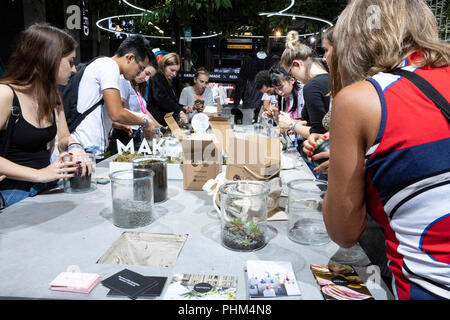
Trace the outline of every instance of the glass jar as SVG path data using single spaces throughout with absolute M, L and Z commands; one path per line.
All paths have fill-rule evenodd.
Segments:
M 78 167 L 76 172 L 76 176 L 71 178 L 64 178 L 63 182 L 64 188 L 65 193 L 87 193 L 93 191 L 97 189 L 95 176 L 96 162 L 96 151 L 85 151 L 89 163 L 83 163 Z M 74 159 L 70 156 L 68 156 L 63 161 L 77 161 Z M 92 168 L 92 170 L 89 174 L 86 168 L 89 164 Z M 83 176 L 83 167 L 85 167 L 85 173 Z
M 113 221 L 114 225 L 120 228 L 136 228 L 146 226 L 152 222 L 154 201 L 153 196 L 153 185 L 154 171 L 146 169 L 132 169 L 114 172 L 110 176 L 111 182 Z
M 254 251 L 263 248 L 267 243 L 267 205 L 269 189 L 263 182 L 238 181 L 224 184 L 220 188 L 221 224 L 221 237 L 222 245 L 230 250 L 239 251 Z
M 156 156 L 145 156 L 143 157 L 139 157 L 132 160 L 133 168 L 136 169 L 147 169 L 151 170 L 155 173 L 153 191 L 154 189 L 154 202 L 159 203 L 167 200 L 168 192 L 168 177 L 167 170 L 168 158 L 164 157 Z
M 327 182 L 322 180 L 310 179 L 300 179 L 288 182 L 288 237 L 293 241 L 301 244 L 312 245 L 323 245 L 329 243 L 330 239 L 325 226 L 322 213 L 322 204 L 327 188 Z

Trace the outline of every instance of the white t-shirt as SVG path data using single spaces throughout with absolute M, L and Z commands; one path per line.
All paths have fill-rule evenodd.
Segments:
M 120 83 L 120 71 L 117 63 L 112 58 L 107 57 L 97 59 L 86 68 L 79 85 L 78 102 L 77 111 L 83 113 L 103 98 L 102 92 L 106 89 L 115 89 L 120 90 L 119 81 Z M 82 144 L 84 148 L 98 148 L 100 153 L 104 153 L 108 145 L 108 134 L 112 127 L 112 122 L 104 104 L 98 107 L 85 118 L 72 134 L 75 139 Z
M 269 100 L 272 104 L 276 104 L 278 103 L 278 99 L 276 95 L 270 95 L 266 93 L 264 93 L 261 100 L 264 101 Z
M 131 111 L 143 114 L 142 107 L 146 111 L 147 104 L 144 97 L 136 92 L 132 86 L 130 81 L 126 80 L 123 76 L 120 76 L 120 94 L 122 99 L 126 102 L 125 107 Z M 137 126 L 129 126 L 134 130 L 136 130 L 140 127 L 136 125 Z

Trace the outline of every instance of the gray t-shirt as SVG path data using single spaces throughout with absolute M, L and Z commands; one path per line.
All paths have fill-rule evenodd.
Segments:
M 178 102 L 184 106 L 193 106 L 195 102 L 195 98 L 194 97 L 195 93 L 192 87 L 193 86 L 186 86 L 182 91 Z M 213 93 L 211 89 L 212 88 L 206 88 L 203 97 L 205 106 L 211 106 L 215 104 L 213 97 Z

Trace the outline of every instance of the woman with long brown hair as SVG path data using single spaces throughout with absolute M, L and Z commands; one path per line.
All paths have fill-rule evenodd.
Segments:
M 450 197 L 450 117 L 444 108 L 449 108 L 450 92 L 450 45 L 440 40 L 434 15 L 424 0 L 360 0 L 351 2 L 340 16 L 335 28 L 334 36 L 336 40 L 332 60 L 332 69 L 336 68 L 341 75 L 332 72 L 337 94 L 333 101 L 330 131 L 330 161 L 328 187 L 323 206 L 324 219 L 329 234 L 333 241 L 344 248 L 352 247 L 362 235 L 366 225 L 368 211 L 383 229 L 389 266 L 394 277 L 393 290 L 398 299 L 450 299 L 450 249 L 449 245 L 450 223 L 449 205 Z
M 69 134 L 60 95 L 57 86 L 67 84 L 70 75 L 75 71 L 74 62 L 76 43 L 68 34 L 54 27 L 44 24 L 34 24 L 21 33 L 16 50 L 12 55 L 4 76 L 0 81 L 0 172 L 8 178 L 0 182 L 0 200 L 3 206 L 9 206 L 29 196 L 33 196 L 39 192 L 55 184 L 56 180 L 66 177 L 73 177 L 78 165 L 83 167 L 83 175 L 86 171 L 84 163 L 88 161 L 83 149 Z M 54 162 L 50 163 L 52 151 L 50 145 L 58 135 L 58 148 L 61 153 Z M 71 154 L 63 152 L 69 149 Z

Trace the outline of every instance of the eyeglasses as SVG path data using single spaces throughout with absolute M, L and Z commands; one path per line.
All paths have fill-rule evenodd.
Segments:
M 144 72 L 147 66 L 143 66 L 135 59 L 136 64 L 139 66 L 138 73 L 138 74 Z
M 139 69 L 138 70 L 138 74 L 142 73 L 146 69 L 147 65 L 141 65 L 136 57 L 134 57 L 134 62 L 138 65 Z

